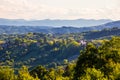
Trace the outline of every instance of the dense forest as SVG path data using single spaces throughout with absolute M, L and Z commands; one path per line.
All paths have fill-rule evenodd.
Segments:
M 1 34 L 0 37 L 0 80 L 102 80 L 100 79 L 107 80 L 119 80 L 120 78 L 120 66 L 120 44 L 120 30 L 116 27 L 115 27 L 111 29 L 106 29 L 99 31 L 91 31 L 79 33 L 61 34 L 54 34 L 49 33 L 47 34 L 41 33 L 37 33 L 17 34 Z

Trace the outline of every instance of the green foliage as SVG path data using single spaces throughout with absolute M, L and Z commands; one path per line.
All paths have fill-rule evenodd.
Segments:
M 73 63 L 69 63 L 65 68 L 65 70 L 63 74 L 63 77 L 69 77 L 69 79 L 72 79 L 73 77 L 75 64 Z
M 0 61 L 2 61 L 2 65 L 13 66 L 16 68 L 18 68 L 22 66 L 23 65 L 34 67 L 33 66 L 43 65 L 47 67 L 53 67 L 52 63 L 55 63 L 57 67 L 58 66 L 61 65 L 64 59 L 68 59 L 73 56 L 75 55 L 79 55 L 79 51 L 81 50 L 81 46 L 78 44 L 80 44 L 77 39 L 75 41 L 73 34 L 66 36 L 71 36 L 70 40 L 68 37 L 64 37 L 64 35 L 53 35 L 38 33 L 27 33 L 29 34 L 25 34 L 17 35 L 19 34 L 13 35 L 0 35 L 0 38 L 5 42 L 0 45 L 0 56 L 3 58 L 0 58 Z
M 15 35 L 8 35 L 0 36 L 3 42 L 1 43 L 0 44 L 0 60 L 1 64 L 0 71 L 0 80 L 119 80 L 120 78 L 120 37 L 114 37 L 110 40 L 92 40 L 91 42 L 87 43 L 87 46 L 82 46 L 80 45 L 80 41 L 81 35 L 83 39 L 85 35 L 83 34 L 66 34 L 62 35 L 58 34 L 57 35 L 53 35 L 38 33 L 27 33 L 29 34 Z M 79 55 L 80 51 L 80 55 L 77 61 L 77 64 L 76 62 L 72 62 L 72 60 L 76 59 L 77 57 L 74 58 L 75 55 Z M 30 68 L 30 72 L 27 67 L 24 66 L 21 68 L 22 65 L 28 65 Z M 91 32 L 94 33 L 99 33 L 99 31 L 95 32 Z M 4 67 L 2 66 L 7 66 L 6 65 L 11 67 Z M 33 68 L 33 66 L 37 66 L 37 67 Z M 40 66 L 37 65 L 42 65 Z
M 23 66 L 22 68 L 18 70 L 19 72 L 17 76 L 14 72 L 14 69 L 9 67 L 7 67 L 3 66 L 5 67 L 0 67 L 0 80 L 40 80 L 36 77 L 37 78 L 33 78 L 32 75 L 31 77 L 27 68 L 28 67 Z
M 80 77 L 77 79 L 82 80 L 106 80 L 108 79 L 104 77 L 104 73 L 101 72 L 101 71 L 94 68 L 88 68 L 85 70 L 85 74 L 84 74 Z
M 74 77 L 73 79 L 77 80 L 81 79 L 80 80 L 84 79 L 83 80 L 87 79 L 88 80 L 99 80 L 103 79 L 104 80 L 104 79 L 111 80 L 119 80 L 119 76 L 120 68 L 119 69 L 120 61 L 120 37 L 114 37 L 109 41 L 105 41 L 102 46 L 98 47 L 98 48 L 96 47 L 92 44 L 91 43 L 87 45 L 86 49 L 83 51 L 81 53 L 77 62 L 75 69 Z
M 14 70 L 12 68 L 8 67 L 4 67 L 0 66 L 0 80 L 16 80 L 16 76 L 14 74 Z
M 17 80 L 40 80 L 38 78 L 34 78 L 31 76 L 30 75 L 27 67 L 25 66 L 23 66 L 19 71 L 19 72 Z
M 34 77 L 37 77 L 41 79 L 42 80 L 46 80 L 46 76 L 48 72 L 45 67 L 41 66 L 39 66 L 37 67 L 31 71 L 30 70 L 30 74 Z

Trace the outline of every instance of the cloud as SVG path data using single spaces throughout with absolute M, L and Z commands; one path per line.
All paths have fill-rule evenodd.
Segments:
M 45 5 L 39 4 L 41 5 L 35 5 L 31 3 L 27 2 L 27 0 L 21 0 L 18 4 L 18 0 L 1 0 L 2 3 L 0 3 L 0 8 L 1 14 L 0 12 L 0 17 L 11 18 L 18 18 L 31 19 L 35 19 L 33 18 L 37 19 L 52 18 L 58 17 L 59 16 L 63 16 L 67 10 L 66 9 L 51 7 Z
M 80 8 L 71 8 L 73 9 L 67 8 L 59 7 L 47 5 L 39 2 L 37 3 L 38 0 L 35 1 L 31 0 L 32 1 L 28 0 L 0 0 L 0 17 L 3 18 L 11 18 L 18 19 L 16 18 L 21 19 L 48 19 L 46 18 L 55 19 L 75 19 L 79 18 L 94 19 L 105 19 L 105 18 L 117 20 L 120 19 L 120 7 L 119 9 L 120 0 L 113 0 L 111 1 L 116 1 L 115 5 L 111 5 L 110 7 L 109 2 L 105 7 L 97 8 L 82 8 L 84 7 Z M 109 0 L 104 0 L 107 1 Z

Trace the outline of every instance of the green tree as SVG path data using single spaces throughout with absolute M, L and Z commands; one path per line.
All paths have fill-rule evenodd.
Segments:
M 47 72 L 46 68 L 40 65 L 40 66 L 37 67 L 31 71 L 30 72 L 31 76 L 35 77 L 33 78 L 37 77 L 42 80 L 47 80 L 47 76 L 48 70 Z
M 120 38 L 118 37 L 114 37 L 109 41 L 105 41 L 102 46 L 98 47 L 97 47 L 90 43 L 91 44 L 88 44 L 85 50 L 81 52 L 76 65 L 75 69 L 74 78 L 72 79 L 77 80 L 78 80 L 85 75 L 85 76 L 96 80 L 97 79 L 99 79 L 96 74 L 97 73 L 102 73 L 100 74 L 104 75 L 105 80 L 106 79 L 112 80 L 117 79 L 117 80 L 119 79 L 118 75 L 119 76 L 119 72 L 120 70 L 118 65 L 120 64 Z M 95 70 L 96 70 L 96 73 L 92 73 L 90 74 L 88 74 L 89 70 L 91 70 L 91 72 Z M 100 77 L 104 77 L 102 76 L 100 76 Z M 117 71 L 118 73 L 116 73 Z M 93 75 L 95 76 L 92 76 Z
M 9 67 L 6 67 L 2 66 L 4 67 L 0 66 L 0 80 L 17 80 L 16 77 L 15 73 L 14 75 L 14 70 L 13 69 Z
M 37 77 L 37 75 L 35 78 L 30 75 L 27 67 L 25 66 L 23 66 L 19 71 L 18 77 L 17 80 L 39 80 Z

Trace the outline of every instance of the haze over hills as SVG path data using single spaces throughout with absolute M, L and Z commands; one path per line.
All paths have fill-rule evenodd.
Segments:
M 51 26 L 55 27 L 68 26 L 80 27 L 93 26 L 104 24 L 110 22 L 112 22 L 112 20 L 108 19 L 102 19 L 98 20 L 90 19 L 82 19 L 68 20 L 58 20 L 60 19 L 53 20 L 49 19 L 39 20 L 31 20 L 17 19 L 8 19 L 0 18 L 0 25 L 7 25 L 11 26 L 9 25 L 20 26 Z
M 4 25 L 0 25 L 0 31 L 1 35 L 3 33 L 11 34 L 16 33 L 21 33 L 19 34 L 23 33 L 34 32 L 40 33 L 38 32 L 42 33 L 40 32 L 45 33 L 50 33 L 54 34 L 57 33 L 61 34 L 68 33 L 76 33 L 89 31 L 96 30 L 101 30 L 105 28 L 111 28 L 116 27 L 120 28 L 120 21 L 113 21 L 115 22 L 111 22 L 104 24 L 96 26 L 86 27 L 79 27 L 81 28 L 74 27 L 66 27 L 66 26 L 54 28 L 54 27 L 43 26 L 45 27 L 41 26 L 14 26 Z
M 120 28 L 120 20 L 116 21 L 115 21 L 104 24 L 103 25 L 95 26 L 93 27 L 99 30 L 100 28 L 100 30 L 106 28 L 111 28 L 116 27 Z

